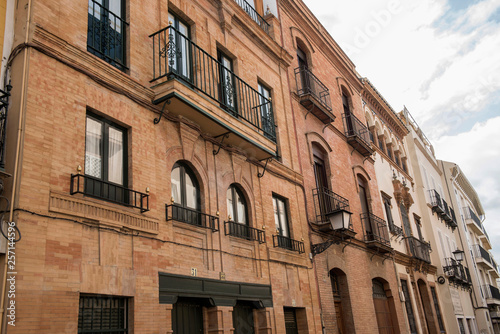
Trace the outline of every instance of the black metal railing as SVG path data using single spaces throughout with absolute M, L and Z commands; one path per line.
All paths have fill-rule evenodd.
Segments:
M 330 93 L 329 95 L 329 90 L 310 70 L 305 67 L 299 67 L 294 70 L 295 74 L 295 78 L 297 87 L 297 94 L 301 96 L 309 94 L 319 101 L 324 108 L 329 111 L 332 111 Z
M 276 132 L 273 113 L 272 102 L 240 78 L 236 74 L 213 57 L 172 26 L 169 26 L 149 36 L 153 41 L 153 81 L 165 77 L 169 79 L 176 78 L 186 82 L 213 100 L 219 103 L 221 108 L 235 117 L 251 125 L 259 132 L 274 142 L 276 141 Z
M 472 246 L 474 257 L 483 259 L 492 265 L 493 265 L 491 256 L 490 256 L 489 252 L 480 245 L 478 244 L 476 244 Z
M 445 258 L 445 264 L 446 264 L 443 268 L 444 272 L 448 277 L 451 283 L 460 285 L 465 287 L 470 286 L 471 282 L 470 275 L 468 272 L 468 268 L 464 267 L 461 263 L 451 258 Z
M 442 201 L 443 213 L 443 218 L 447 221 L 451 219 L 448 205 L 446 201 L 445 201 L 443 197 L 441 200 Z
M 485 298 L 490 298 L 500 300 L 500 290 L 496 287 L 489 284 L 487 284 L 481 286 Z
M 258 24 L 267 34 L 269 34 L 270 26 L 270 24 L 257 12 L 253 6 L 246 1 L 244 0 L 235 0 L 236 3 L 250 16 L 252 20 Z
M 482 230 L 484 230 L 480 219 L 479 218 L 469 206 L 463 208 L 464 214 L 466 219 L 470 219 L 471 220 Z
M 358 137 L 365 145 L 370 146 L 369 131 L 365 124 L 352 114 L 345 114 L 344 112 L 343 117 L 344 128 L 346 137 Z
M 8 105 L 10 94 L 9 92 L 12 86 L 7 86 L 7 92 L 0 90 L 0 169 L 4 170 L 5 166 L 5 144 L 7 124 L 7 117 Z
M 430 243 L 421 240 L 414 237 L 407 237 L 408 244 L 410 249 L 410 251 L 413 257 L 429 263 L 431 262 L 430 256 L 431 248 Z
M 149 211 L 149 195 L 112 183 L 101 180 L 92 176 L 80 174 L 71 174 L 70 194 L 73 195 L 78 193 L 127 206 L 140 209 L 141 213 L 144 212 Z
M 93 54 L 122 70 L 126 69 L 125 60 L 125 33 L 128 23 L 121 17 L 103 6 L 98 2 L 94 0 L 89 0 L 88 21 L 87 50 Z
M 374 242 L 372 241 L 378 242 L 390 247 L 390 241 L 386 224 L 384 220 L 370 213 L 360 213 L 361 220 L 364 230 L 364 238 L 365 242 Z
M 453 208 L 449 207 L 450 215 L 451 217 L 451 221 L 449 223 L 451 227 L 457 227 L 458 225 L 457 226 L 456 216 Z
M 232 221 L 227 221 L 224 225 L 225 235 L 229 235 L 249 240 L 256 241 L 260 243 L 265 243 L 265 231 L 261 230 L 242 224 Z
M 349 201 L 345 198 L 337 194 L 326 188 L 317 188 L 313 190 L 313 198 L 315 206 L 316 220 L 317 223 L 322 223 L 330 221 L 327 216 L 332 213 L 342 210 L 349 211 Z
M 396 235 L 403 235 L 403 230 L 402 228 L 398 226 L 393 223 L 391 224 L 389 224 L 389 228 L 390 232 Z
M 187 208 L 177 204 L 166 205 L 166 220 L 168 221 L 173 220 L 186 223 L 193 225 L 202 227 L 210 229 L 214 232 L 219 230 L 219 218 L 202 212 L 198 210 Z
M 432 210 L 440 214 L 444 213 L 444 210 L 442 201 L 441 197 L 438 192 L 434 189 L 430 190 L 429 191 L 430 203 L 432 207 Z
M 304 243 L 284 236 L 278 235 L 274 235 L 273 238 L 273 245 L 276 249 L 276 247 L 299 252 L 299 253 L 303 253 L 305 252 Z

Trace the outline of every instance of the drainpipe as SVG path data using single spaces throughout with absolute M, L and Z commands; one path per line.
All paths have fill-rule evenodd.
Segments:
M 17 184 L 19 181 L 19 163 L 22 149 L 21 144 L 21 140 L 24 132 L 23 125 L 25 109 L 26 107 L 25 98 L 27 86 L 27 79 L 28 55 L 29 49 L 24 49 L 23 66 L 21 90 L 18 125 L 17 140 L 15 155 L 15 161 L 12 187 L 11 206 L 9 212 L 9 221 L 13 220 Z M 8 267 L 8 261 L 5 259 L 4 271 L 2 281 L 2 295 L 0 303 L 0 330 L 2 333 L 6 333 L 7 329 L 3 330 L 5 314 L 5 303 L 7 280 L 6 282 Z M 31 23 L 31 18 L 32 0 L 28 0 L 27 7 L 27 12 L 26 31 L 24 43 L 27 44 L 29 40 L 29 34 Z

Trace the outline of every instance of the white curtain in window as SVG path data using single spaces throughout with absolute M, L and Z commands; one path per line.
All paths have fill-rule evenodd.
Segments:
M 181 198 L 180 187 L 181 183 L 180 176 L 180 167 L 177 167 L 172 170 L 171 179 L 171 186 L 172 196 L 174 200 L 174 203 L 179 204 L 181 204 Z
M 238 219 L 238 221 L 237 222 L 241 224 L 246 224 L 246 206 L 243 198 L 241 198 L 236 192 L 237 201 Z
M 186 206 L 189 208 L 193 209 L 197 209 L 197 197 L 198 199 L 197 193 L 197 189 L 194 182 L 188 174 L 186 172 L 185 176 L 186 182 Z
M 280 200 L 278 200 L 278 204 L 280 217 L 280 221 L 282 225 L 281 228 L 281 235 L 285 237 L 289 237 L 288 230 L 286 213 L 285 209 L 285 205 L 284 201 Z
M 109 127 L 109 137 L 108 160 L 108 181 L 118 184 L 123 185 L 123 156 L 123 132 L 116 129 L 112 127 Z
M 85 174 L 98 178 L 101 178 L 102 162 L 102 123 L 90 118 L 87 118 L 86 127 L 86 144 L 85 167 Z
M 229 220 L 234 220 L 235 218 L 233 210 L 233 203 L 232 192 L 232 188 L 230 187 L 227 191 L 227 202 L 228 220 L 230 216 L 232 218 Z

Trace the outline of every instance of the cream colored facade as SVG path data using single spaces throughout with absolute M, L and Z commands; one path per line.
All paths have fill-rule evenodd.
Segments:
M 498 306 L 500 306 L 500 295 L 496 281 L 499 277 L 497 264 L 489 251 L 492 246 L 483 224 L 485 213 L 476 191 L 458 165 L 454 163 L 440 160 L 438 163 L 443 173 L 442 178 L 454 206 L 459 208 L 460 216 L 457 215 L 460 241 L 459 247 L 465 251 L 465 262 L 471 271 L 472 287 L 471 297 L 480 333 L 498 333 Z
M 412 162 L 418 199 L 423 214 L 422 223 L 430 233 L 429 238 L 432 248 L 431 258 L 432 262 L 437 268 L 437 282 L 436 286 L 442 307 L 444 321 L 448 333 L 477 333 L 479 321 L 476 316 L 469 292 L 469 284 L 466 271 L 464 275 L 456 273 L 462 273 L 460 265 L 455 262 L 453 252 L 458 249 L 462 250 L 459 231 L 455 226 L 459 218 L 459 211 L 446 190 L 443 172 L 435 156 L 433 147 L 409 112 L 405 109 L 402 114 L 410 133 L 406 138 L 406 142 Z M 440 208 L 434 205 L 439 198 L 442 207 L 446 206 L 454 211 L 455 220 L 448 221 L 443 219 L 444 215 L 440 214 Z M 467 263 L 462 260 L 463 268 L 467 268 Z

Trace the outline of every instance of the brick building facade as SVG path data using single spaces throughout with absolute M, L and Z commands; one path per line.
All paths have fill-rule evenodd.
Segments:
M 301 0 L 262 1 L 226 0 L 147 2 L 96 0 L 86 2 L 23 0 L 6 21 L 14 34 L 14 47 L 4 43 L 4 51 L 10 49 L 4 80 L 12 85 L 6 131 L 5 166 L 1 166 L 5 202 L 11 204 L 4 222 L 16 223 L 15 266 L 10 268 L 5 254 L 0 259 L 3 278 L 15 269 L 15 296 L 2 295 L 6 306 L 15 301 L 14 319 L 5 306 L 1 333 L 83 333 L 112 331 L 124 333 L 429 333 L 440 332 L 439 301 L 448 320 L 452 313 L 434 282 L 441 269 L 438 257 L 429 258 L 426 240 L 435 241 L 427 223 L 429 213 L 414 178 L 415 168 L 405 137 L 410 131 L 374 87 L 357 73 L 354 65 Z M 403 211 L 412 216 L 410 229 L 405 234 Z M 387 215 L 387 195 L 393 218 Z M 423 218 L 423 230 L 413 217 Z M 408 304 L 414 313 L 412 328 Z

